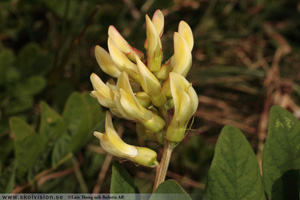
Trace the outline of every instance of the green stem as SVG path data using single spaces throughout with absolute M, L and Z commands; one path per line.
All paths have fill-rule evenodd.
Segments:
M 156 170 L 156 174 L 153 190 L 153 193 L 159 185 L 163 182 L 165 181 L 166 176 L 170 160 L 173 149 L 173 148 L 166 139 L 165 141 L 164 147 L 163 152 L 163 153 L 160 164 L 157 168 Z

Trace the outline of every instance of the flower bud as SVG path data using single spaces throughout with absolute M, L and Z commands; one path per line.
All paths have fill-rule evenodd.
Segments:
M 176 143 L 180 142 L 183 138 L 185 134 L 187 125 L 189 121 L 195 112 L 198 106 L 198 99 L 197 95 L 195 91 L 190 84 L 183 76 L 173 72 L 170 72 L 170 80 L 171 92 L 174 102 L 174 115 L 170 124 L 167 130 L 166 137 L 169 141 Z
M 138 151 L 138 152 L 137 156 L 133 159 L 133 161 L 144 166 L 151 167 L 153 168 L 158 166 L 159 164 L 157 160 L 157 153 L 154 151 L 148 148 L 144 147 L 136 147 Z
M 147 14 L 146 17 L 146 25 L 147 45 L 145 45 L 145 46 L 147 50 L 147 65 L 149 69 L 152 72 L 158 72 L 161 66 L 162 56 L 162 47 L 160 38 L 155 27 L 153 23 L 148 16 Z
M 164 17 L 161 11 L 160 10 L 156 10 L 152 18 L 152 21 L 157 32 L 160 38 L 161 38 L 164 30 Z M 147 38 L 144 45 L 145 49 L 149 48 L 148 47 L 148 43 Z
M 112 39 L 108 38 L 108 48 L 112 59 L 116 66 L 121 72 L 126 71 L 134 80 L 138 81 L 138 77 L 137 66 L 129 60 L 126 56 L 116 45 L 113 41 Z
M 138 136 L 144 140 L 147 140 L 157 142 L 161 144 L 163 144 L 163 134 L 162 132 L 154 133 L 154 132 L 149 130 L 142 125 L 140 124 L 136 124 L 136 129 Z
M 118 69 L 113 62 L 109 53 L 101 47 L 97 45 L 95 48 L 95 56 L 98 64 L 103 71 L 107 74 L 111 76 L 116 78 L 119 77 L 120 73 L 121 73 Z
M 135 61 L 135 56 L 137 56 L 141 59 L 144 59 L 144 54 L 140 51 L 135 48 L 131 47 L 128 43 L 121 35 L 115 27 L 111 25 L 108 30 L 108 34 L 109 36 L 120 50 L 127 56 L 130 60 Z
M 138 101 L 142 106 L 146 108 L 150 106 L 151 104 L 151 100 L 148 94 L 144 92 L 140 92 L 136 93 L 135 97 L 136 97 Z
M 148 69 L 141 61 L 138 57 L 136 57 L 137 65 L 140 81 L 140 83 L 143 89 L 150 97 L 153 104 L 158 107 L 164 105 L 164 104 L 166 101 L 166 97 L 161 92 L 161 86 L 158 80 L 157 79 Z
M 163 81 L 167 79 L 169 75 L 169 73 L 173 70 L 173 66 L 171 65 L 170 60 L 168 61 L 163 65 L 162 66 L 160 70 L 156 73 L 156 77 L 161 81 Z
M 160 12 L 162 11 L 158 9 L 158 11 L 157 9 L 153 15 L 152 20 L 152 21 L 159 36 L 160 37 L 162 36 L 164 29 L 164 17 L 162 12 Z
M 115 107 L 114 98 L 114 94 L 111 88 L 105 84 L 103 82 L 95 73 L 92 73 L 90 77 L 90 79 L 92 83 L 94 89 L 91 93 L 92 96 L 96 98 L 102 106 L 109 107 Z
M 126 144 L 119 136 L 117 132 L 115 130 L 113 126 L 112 120 L 109 112 L 106 112 L 106 116 L 105 129 L 106 133 L 94 132 L 94 134 L 100 141 L 100 143 L 103 149 L 107 152 L 115 156 L 127 159 L 142 165 L 149 167 L 154 167 L 158 166 L 158 163 L 156 159 L 157 155 L 153 150 L 143 147 L 138 147 L 131 145 Z

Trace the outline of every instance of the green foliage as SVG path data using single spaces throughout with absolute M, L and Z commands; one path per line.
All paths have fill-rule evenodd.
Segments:
M 114 162 L 112 168 L 112 173 L 111 182 L 110 193 L 113 194 L 135 193 L 139 193 L 138 189 L 134 182 L 133 178 L 131 176 L 122 165 L 117 162 Z M 181 186 L 175 181 L 173 180 L 168 180 L 164 182 L 158 187 L 150 198 L 150 200 L 165 200 L 170 199 L 179 200 L 189 200 L 191 199 Z
M 67 102 L 62 116 L 66 129 L 66 130 L 58 140 L 55 144 L 54 149 L 52 155 L 52 165 L 53 167 L 57 165 L 61 159 L 64 159 L 70 152 L 75 152 L 86 143 L 87 139 L 91 137 L 93 128 L 103 121 L 104 114 L 99 110 L 100 106 L 98 105 L 96 100 L 91 97 L 85 94 L 81 94 L 74 92 L 69 98 Z
M 73 91 L 90 91 L 91 87 L 89 80 L 90 73 L 94 71 L 105 80 L 105 75 L 99 70 L 93 54 L 93 45 L 98 44 L 106 49 L 107 29 L 112 23 L 130 44 L 141 49 L 145 37 L 143 24 L 145 13 L 152 15 L 155 9 L 164 7 L 168 17 L 164 20 L 167 28 L 162 39 L 165 52 L 164 58 L 168 59 L 173 53 L 172 32 L 177 30 L 180 19 L 190 23 L 195 39 L 192 71 L 189 78 L 200 95 L 206 96 L 214 100 L 222 99 L 221 103 L 202 103 L 200 115 L 195 118 L 194 128 L 203 130 L 206 134 L 188 134 L 184 143 L 176 148 L 171 161 L 170 170 L 198 182 L 205 183 L 209 164 L 212 158 L 215 139 L 224 123 L 236 122 L 250 141 L 251 145 L 255 148 L 257 137 L 258 117 L 261 113 L 266 93 L 262 92 L 263 84 L 274 57 L 276 49 L 285 41 L 293 48 L 289 55 L 279 60 L 280 76 L 285 80 L 292 81 L 293 91 L 286 93 L 299 105 L 300 96 L 299 67 L 299 44 L 300 26 L 298 6 L 299 2 L 295 0 L 283 1 L 269 1 L 261 0 L 249 2 L 243 1 L 174 1 L 146 1 L 136 0 L 130 1 L 60 0 L 26 1 L 2 0 L 0 4 L 0 82 L 0 192 L 11 192 L 15 185 L 21 186 L 26 181 L 33 181 L 40 172 L 47 176 L 47 170 L 53 167 L 58 171 L 67 171 L 73 167 L 68 161 L 73 155 L 84 158 L 80 166 L 90 190 L 95 183 L 98 173 L 102 165 L 105 155 L 95 153 L 90 146 L 99 146 L 99 141 L 91 136 L 93 130 L 103 130 L 103 114 L 99 109 L 99 104 L 86 93 L 74 100 L 86 104 L 77 110 L 88 109 L 82 114 L 93 122 L 84 124 L 82 117 L 75 113 L 77 117 L 67 119 L 62 116 L 67 99 Z M 268 196 L 286 198 L 299 192 L 298 141 L 295 129 L 284 131 L 280 126 L 277 132 L 273 125 L 268 134 L 263 157 L 264 187 Z M 34 192 L 79 192 L 77 180 L 73 173 L 55 178 L 42 183 L 31 185 L 30 190 Z M 285 125 L 285 117 L 295 122 L 294 128 L 300 126 L 292 115 L 275 107 L 276 117 L 271 113 L 270 120 L 278 119 Z M 24 144 L 15 140 L 14 130 L 20 131 L 19 127 L 9 127 L 9 119 L 23 125 L 26 137 Z M 32 166 L 20 174 L 20 167 L 17 160 L 28 159 Z M 24 149 L 36 158 L 20 158 L 22 145 L 38 151 Z M 193 186 L 184 188 L 190 193 L 202 193 L 202 189 Z M 152 174 L 148 172 L 146 178 L 135 175 L 151 186 Z M 107 177 L 103 184 L 103 192 L 110 192 Z M 98 12 L 88 20 L 97 4 L 101 5 Z M 126 133 L 125 138 L 135 142 L 134 136 Z M 135 167 L 128 168 L 130 174 L 135 174 Z M 130 132 L 130 122 L 125 130 Z M 273 34 L 267 33 L 270 27 Z M 278 80 L 279 88 L 282 82 Z
M 259 169 L 255 155 L 251 147 L 241 132 L 236 128 L 232 126 L 225 126 L 222 130 L 217 143 L 215 151 L 215 155 L 210 169 L 207 183 L 205 189 L 205 194 L 204 199 L 219 199 L 217 200 L 226 199 L 254 199 L 261 200 L 265 199 L 264 192 Z
M 112 194 L 121 193 L 119 194 L 126 193 L 138 193 L 138 190 L 134 183 L 133 179 L 130 174 L 126 171 L 122 165 L 117 162 L 114 162 L 113 165 L 112 171 L 111 186 L 110 193 Z
M 176 200 L 191 200 L 191 198 L 189 196 L 179 184 L 174 180 L 168 180 L 159 185 L 159 187 L 158 187 L 150 198 L 150 200 L 165 200 L 169 199 Z
M 9 73 L 10 73 L 10 68 L 12 67 L 15 60 L 15 56 L 13 52 L 10 50 L 6 49 L 0 52 L 0 64 L 1 62 L 0 69 L 0 85 L 7 81 L 11 81 L 10 80 L 13 79 Z M 7 78 L 8 80 L 6 80 Z
M 268 134 L 263 153 L 263 179 L 266 192 L 270 199 L 299 199 L 300 185 L 300 178 L 299 174 L 300 166 L 300 123 L 298 119 L 287 111 L 279 106 L 276 106 L 271 109 L 268 130 Z
M 10 120 L 10 125 L 14 136 L 15 156 L 16 160 L 18 164 L 17 168 L 17 172 L 19 177 L 23 177 L 26 173 L 32 166 L 34 162 L 43 148 L 45 144 L 43 141 L 42 137 L 36 133 L 35 132 L 32 127 L 31 127 L 25 122 L 21 119 L 20 118 L 12 117 Z
M 270 115 L 268 131 L 268 135 L 263 152 L 262 164 L 263 180 L 264 185 L 262 185 L 261 178 L 255 156 L 249 144 L 243 135 L 237 128 L 230 126 L 224 127 L 217 142 L 214 159 L 209 172 L 208 182 L 206 186 L 204 199 L 265 199 L 264 188 L 269 199 L 299 199 L 300 187 L 300 178 L 299 173 L 300 159 L 299 140 L 300 124 L 299 120 L 286 110 L 278 106 L 274 106 L 270 111 Z
M 48 173 L 55 169 L 60 165 L 65 164 L 82 146 L 86 144 L 88 138 L 91 137 L 93 130 L 102 126 L 104 122 L 104 115 L 99 106 L 96 100 L 84 93 L 83 94 L 75 93 L 70 96 L 63 115 L 63 116 L 60 115 L 44 102 L 40 102 L 41 112 L 40 124 L 38 134 L 34 130 L 31 126 L 26 123 L 23 119 L 16 117 L 10 118 L 10 125 L 14 140 L 15 161 L 18 165 L 14 164 L 13 167 L 7 167 L 2 174 L 0 178 L 0 187 L 1 191 L 11 191 L 15 183 L 15 176 L 22 184 L 26 179 L 29 181 L 34 181 L 38 174 Z M 52 163 L 48 162 L 52 157 Z M 2 184 L 5 182 L 9 183 L 8 185 Z
M 49 139 L 51 139 L 55 141 L 65 130 L 65 125 L 62 117 L 44 102 L 41 102 L 41 116 L 39 132 L 44 141 L 44 142 L 48 142 Z
M 8 166 L 2 174 L 0 174 L 1 179 L 0 180 L 0 193 L 10 193 L 12 192 L 15 185 L 15 178 L 16 166 L 17 166 L 16 162 L 15 162 Z
M 50 70 L 53 58 L 52 55 L 43 52 L 41 48 L 38 44 L 34 43 L 29 43 L 21 49 L 18 55 L 16 64 L 18 68 L 21 72 L 22 76 L 29 76 L 37 74 L 42 75 L 46 75 Z

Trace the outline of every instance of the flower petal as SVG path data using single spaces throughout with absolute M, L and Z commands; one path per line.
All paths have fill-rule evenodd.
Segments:
M 191 51 L 192 51 L 194 44 L 193 34 L 191 29 L 189 25 L 184 21 L 180 21 L 178 29 L 178 33 L 185 39 L 190 50 Z
M 180 34 L 175 32 L 174 35 L 174 65 L 173 72 L 179 73 L 185 77 L 186 77 L 187 74 L 191 67 L 192 61 L 192 56 L 186 41 Z
M 95 56 L 98 64 L 103 71 L 107 74 L 113 77 L 119 77 L 120 73 L 121 73 L 118 68 L 117 68 L 113 62 L 109 53 L 101 47 L 97 45 L 95 48 Z
M 160 38 L 153 23 L 150 19 L 148 15 L 146 15 L 146 25 L 147 45 L 146 47 L 147 51 L 147 57 L 148 69 L 149 67 L 150 71 L 155 72 L 159 71 L 160 67 L 161 67 L 162 53 L 162 47 L 161 43 Z
M 113 98 L 113 93 L 111 89 L 105 84 L 103 82 L 95 73 L 92 73 L 90 77 L 90 79 L 95 90 L 96 91 L 102 94 L 103 97 L 107 98 L 112 100 Z
M 154 14 L 153 13 L 152 21 L 154 25 L 159 36 L 161 37 L 163 33 L 164 29 L 164 17 L 161 11 L 162 10 L 156 10 Z
M 129 60 L 126 56 L 116 45 L 113 41 L 112 39 L 108 38 L 108 46 L 111 57 L 116 66 L 121 72 L 126 71 L 130 76 L 136 80 L 138 79 L 137 70 L 137 69 L 136 65 Z

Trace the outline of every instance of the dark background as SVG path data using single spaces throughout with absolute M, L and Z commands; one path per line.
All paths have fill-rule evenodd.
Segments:
M 173 53 L 173 32 L 177 31 L 180 20 L 187 21 L 194 33 L 193 65 L 187 78 L 193 85 L 199 96 L 199 105 L 192 128 L 186 138 L 174 151 L 167 177 L 175 179 L 190 193 L 202 193 L 214 151 L 214 146 L 221 128 L 226 124 L 234 125 L 243 131 L 260 160 L 259 146 L 264 143 L 269 110 L 272 105 L 280 105 L 299 117 L 300 79 L 300 22 L 299 18 L 300 4 L 295 0 L 258 0 L 254 1 L 216 0 L 168 0 L 164 1 L 152 0 L 143 1 L 137 0 L 110 1 L 82 0 L 34 0 L 30 1 L 2 0 L 0 4 L 0 155 L 0 172 L 3 172 L 15 161 L 14 146 L 14 137 L 8 122 L 11 117 L 20 117 L 38 131 L 40 125 L 41 101 L 45 102 L 58 113 L 62 114 L 68 98 L 72 92 L 90 92 L 92 88 L 89 77 L 92 72 L 97 73 L 104 81 L 109 78 L 99 69 L 94 56 L 94 46 L 99 45 L 107 49 L 107 32 L 109 25 L 114 25 L 131 45 L 142 50 L 145 38 L 145 14 L 152 16 L 156 9 L 161 9 L 165 16 L 165 30 L 162 39 L 164 58 L 169 58 Z M 30 184 L 26 178 L 16 177 L 14 183 L 14 190 L 18 192 L 62 192 L 67 193 L 82 192 L 74 172 L 74 163 L 69 161 L 47 174 L 49 179 L 41 181 L 41 176 Z M 98 140 L 92 137 L 92 129 L 87 131 L 88 139 L 74 154 L 78 162 L 88 191 L 92 192 L 106 157 L 98 144 Z M 130 174 L 135 177 L 138 186 L 142 192 L 151 192 L 155 170 L 134 166 L 133 162 L 123 162 Z M 123 136 L 127 143 L 159 149 L 156 144 L 136 139 L 133 123 L 115 119 L 116 124 L 122 125 L 125 129 Z M 111 166 L 102 172 L 107 175 L 101 183 L 101 193 L 109 192 Z M 4 180 L 0 173 L 0 182 Z M 51 167 L 45 164 L 44 169 Z M 97 130 L 103 131 L 103 127 Z

